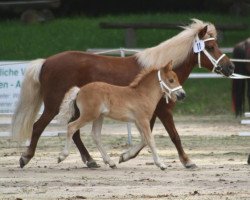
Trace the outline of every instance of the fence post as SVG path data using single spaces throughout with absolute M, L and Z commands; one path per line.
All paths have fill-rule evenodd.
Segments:
M 132 146 L 130 145 L 132 145 L 132 141 L 131 128 L 131 123 L 128 122 L 127 125 L 128 139 L 128 145 Z M 125 50 L 122 48 L 120 48 L 120 53 L 121 57 L 125 57 Z

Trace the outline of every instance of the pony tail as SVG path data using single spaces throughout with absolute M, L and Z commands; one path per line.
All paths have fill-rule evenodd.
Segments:
M 81 88 L 74 86 L 76 87 L 73 87 L 66 93 L 64 98 L 61 104 L 60 109 L 58 116 L 58 118 L 59 122 L 63 125 L 67 124 L 70 120 L 75 114 L 75 103 L 77 95 L 80 89 Z
M 32 131 L 35 120 L 41 106 L 42 102 L 41 86 L 39 79 L 41 69 L 46 59 L 38 59 L 33 61 L 26 67 L 25 72 L 24 78 L 22 84 L 19 99 L 15 110 L 12 119 L 12 139 L 19 141 L 23 141 L 31 138 Z

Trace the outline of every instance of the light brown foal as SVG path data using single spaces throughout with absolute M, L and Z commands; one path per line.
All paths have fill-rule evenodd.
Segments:
M 74 86 L 66 95 L 61 107 L 62 113 L 66 110 L 74 109 L 75 104 L 77 106 L 80 112 L 80 117 L 76 120 L 68 124 L 67 141 L 64 150 L 59 154 L 58 162 L 63 161 L 68 156 L 72 137 L 74 133 L 89 122 L 93 121 L 92 134 L 94 141 L 102 156 L 105 164 L 107 164 L 112 168 L 116 168 L 115 163 L 110 158 L 102 146 L 100 137 L 103 117 L 109 117 L 113 119 L 128 122 L 134 122 L 139 130 L 142 139 L 141 144 L 141 149 L 147 144 L 151 150 L 155 164 L 163 170 L 167 167 L 165 165 L 160 159 L 157 153 L 154 138 L 151 132 L 150 125 L 150 121 L 157 104 L 164 94 L 167 102 L 170 97 L 174 101 L 183 99 L 185 97 L 185 93 L 180 84 L 177 76 L 173 70 L 172 72 L 172 61 L 167 65 L 160 69 L 151 68 L 140 73 L 130 85 L 125 87 L 112 85 L 102 82 L 96 82 L 88 84 L 80 89 Z M 69 96 L 72 96 L 72 92 L 76 98 L 72 97 L 74 101 L 69 101 Z

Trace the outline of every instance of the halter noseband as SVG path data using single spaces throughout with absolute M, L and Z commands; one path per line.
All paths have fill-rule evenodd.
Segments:
M 205 49 L 205 45 L 204 43 L 208 41 L 215 40 L 215 38 L 211 37 L 212 38 L 208 38 L 204 40 L 200 40 L 198 36 L 198 34 L 195 39 L 194 46 L 193 46 L 195 54 L 196 53 L 198 53 L 198 65 L 200 69 L 201 67 L 200 53 L 203 52 L 211 62 L 213 65 L 214 66 L 212 72 L 221 73 L 222 69 L 220 65 L 218 65 L 220 61 L 225 55 L 226 54 L 222 54 L 217 60 L 212 57 L 209 52 Z
M 161 88 L 163 93 L 165 93 L 164 97 L 166 98 L 166 103 L 170 102 L 168 100 L 168 98 L 171 99 L 171 94 L 175 91 L 180 90 L 178 89 L 182 89 L 182 86 L 178 86 L 174 88 L 170 88 L 161 78 L 160 70 L 158 70 L 157 76 L 158 74 L 158 78 L 160 85 Z

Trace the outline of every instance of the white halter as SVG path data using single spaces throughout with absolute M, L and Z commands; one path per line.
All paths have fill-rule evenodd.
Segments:
M 221 67 L 217 65 L 220 61 L 225 55 L 226 54 L 222 54 L 217 60 L 213 58 L 210 54 L 205 48 L 205 43 L 206 41 L 215 40 L 215 38 L 208 38 L 204 40 L 200 40 L 198 36 L 197 34 L 194 42 L 193 49 L 195 53 L 198 53 L 198 65 L 200 69 L 201 67 L 200 53 L 203 52 L 211 62 L 213 65 L 214 66 L 212 72 L 215 72 L 220 73 L 221 69 Z
M 161 78 L 160 70 L 158 70 L 158 74 L 157 72 L 159 82 L 160 84 L 160 86 L 162 90 L 165 94 L 166 95 L 164 95 L 166 99 L 166 103 L 170 102 L 168 100 L 168 98 L 171 99 L 171 94 L 175 91 L 183 88 L 181 87 L 183 86 L 178 86 L 174 88 L 170 88 Z

